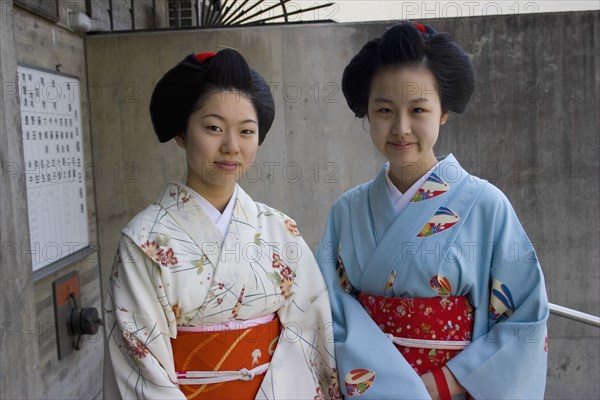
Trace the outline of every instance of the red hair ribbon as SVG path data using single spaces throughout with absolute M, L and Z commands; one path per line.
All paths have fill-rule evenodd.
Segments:
M 418 23 L 414 23 L 414 24 L 419 31 L 423 33 L 427 33 L 427 28 L 422 24 Z
M 199 53 L 194 55 L 194 58 L 200 63 L 204 62 L 207 59 L 212 57 L 216 55 L 216 53 L 214 52 L 207 52 L 205 53 Z

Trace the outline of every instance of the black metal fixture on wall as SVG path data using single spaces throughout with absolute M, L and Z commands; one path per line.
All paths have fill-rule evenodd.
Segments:
M 264 0 L 255 1 L 249 4 L 250 0 L 202 0 L 200 6 L 200 16 L 201 14 L 200 26 L 207 27 L 232 26 L 245 25 L 260 25 L 283 19 L 284 23 L 291 22 L 289 17 L 300 14 L 320 9 L 324 9 L 333 6 L 334 3 L 319 4 L 315 6 L 303 9 L 296 6 L 294 11 L 288 11 L 287 3 L 292 0 L 279 0 L 279 2 L 271 5 L 265 4 L 266 7 L 263 7 Z

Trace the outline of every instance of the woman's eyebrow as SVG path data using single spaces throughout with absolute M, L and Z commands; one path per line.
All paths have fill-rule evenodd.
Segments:
M 202 119 L 208 118 L 211 117 L 216 118 L 224 122 L 225 122 L 225 118 L 222 116 L 218 114 L 214 113 L 210 113 L 203 116 L 202 115 Z M 253 123 L 257 125 L 258 125 L 257 121 L 253 119 L 249 118 L 239 122 L 242 124 L 247 123 Z
M 378 97 L 374 99 L 374 102 L 379 103 L 393 103 L 393 101 L 389 99 L 382 97 Z
M 382 97 L 378 97 L 373 100 L 376 103 L 393 103 L 393 101 L 389 99 Z M 409 104 L 410 103 L 429 102 L 429 99 L 420 97 L 421 98 L 416 98 L 408 100 Z
M 213 117 L 218 119 L 222 121 L 225 121 L 225 118 L 218 114 L 212 113 L 210 113 L 203 116 L 202 115 L 202 119 L 210 117 Z
M 407 102 L 411 103 L 426 102 L 429 102 L 429 99 L 425 98 L 414 98 L 416 99 L 412 99 Z

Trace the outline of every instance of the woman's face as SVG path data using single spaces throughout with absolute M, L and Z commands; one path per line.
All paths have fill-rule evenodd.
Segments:
M 254 105 L 242 93 L 230 91 L 220 91 L 209 95 L 201 107 L 189 116 L 185 138 L 182 134 L 176 137 L 177 144 L 186 150 L 188 169 L 188 185 L 201 194 L 216 190 L 229 189 L 233 191 L 236 182 L 240 177 L 245 168 L 255 160 L 258 146 L 258 120 Z
M 398 69 L 390 69 L 382 70 L 374 76 L 369 97 L 368 112 L 371 137 L 375 147 L 389 160 L 392 173 L 397 172 L 399 168 L 410 168 L 423 174 L 436 164 L 433 148 L 437 140 L 440 127 L 446 121 L 447 113 L 442 113 L 441 100 L 437 92 L 435 77 L 428 69 L 418 66 L 405 66 Z

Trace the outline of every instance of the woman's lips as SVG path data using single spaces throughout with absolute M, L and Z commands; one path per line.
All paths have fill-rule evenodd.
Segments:
M 388 142 L 392 147 L 397 149 L 401 149 L 401 150 L 410 148 L 415 144 L 413 143 L 404 142 L 396 143 L 392 142 Z
M 236 171 L 240 165 L 240 163 L 235 162 L 223 161 L 221 162 L 215 162 L 216 165 L 221 169 L 225 171 Z

